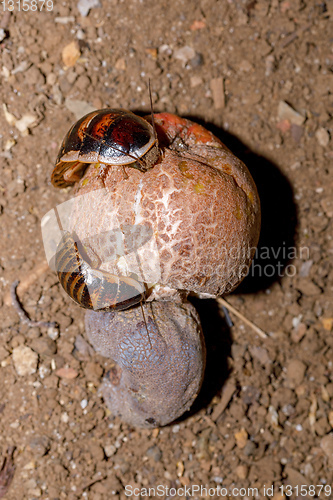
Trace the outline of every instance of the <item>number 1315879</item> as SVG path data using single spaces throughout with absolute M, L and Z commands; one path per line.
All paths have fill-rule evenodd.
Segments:
M 53 10 L 53 0 L 1 0 L 0 3 L 2 6 L 2 11 L 7 11 L 11 12 L 18 11 L 16 12 L 23 11 L 25 12 L 30 11 L 35 12 L 35 11 L 39 12 L 44 10 L 49 11 Z

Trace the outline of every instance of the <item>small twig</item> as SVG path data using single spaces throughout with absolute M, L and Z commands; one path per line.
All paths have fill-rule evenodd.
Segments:
M 249 320 L 236 309 L 228 303 L 225 299 L 221 298 L 216 299 L 221 305 L 225 307 L 229 310 L 236 316 L 253 329 L 259 336 L 263 338 L 267 338 L 267 334 L 252 322 Z
M 13 460 L 13 453 L 15 449 L 14 445 L 7 448 L 7 453 L 2 464 L 0 472 L 0 499 L 4 496 L 8 490 L 12 481 L 14 474 L 15 468 Z
M 12 304 L 19 316 L 21 321 L 22 322 L 30 327 L 44 327 L 48 328 L 57 326 L 55 322 L 35 321 L 31 320 L 19 301 L 16 293 L 16 289 L 20 281 L 16 280 L 11 286 L 10 292 L 11 294 Z

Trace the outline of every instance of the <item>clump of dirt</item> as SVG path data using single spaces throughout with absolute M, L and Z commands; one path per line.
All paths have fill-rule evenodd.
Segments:
M 120 1 L 80 2 L 46 2 L 42 11 L 7 10 L 7 1 L 0 22 L 0 88 L 2 127 L 0 134 L 0 219 L 2 231 L 0 259 L 1 388 L 0 453 L 4 456 L 13 445 L 15 472 L 5 498 L 90 499 L 125 498 L 125 486 L 137 487 L 206 485 L 258 489 L 258 498 L 265 498 L 264 485 L 273 487 L 277 499 L 280 485 L 332 485 L 333 446 L 332 305 L 332 95 L 330 87 L 333 59 L 328 43 L 333 12 L 329 2 L 274 0 L 211 2 L 126 2 Z M 109 361 L 95 353 L 84 335 L 84 313 L 61 291 L 56 275 L 44 266 L 40 221 L 45 212 L 69 198 L 71 192 L 52 188 L 50 176 L 61 140 L 75 119 L 95 108 L 120 107 L 144 114 L 149 113 L 148 77 L 151 81 L 154 112 L 171 112 L 200 122 L 219 137 L 248 166 L 257 184 L 262 206 L 262 231 L 257 254 L 249 274 L 241 287 L 228 297 L 229 302 L 268 333 L 264 341 L 236 318 L 230 329 L 215 301 L 196 300 L 206 338 L 208 359 L 203 391 L 191 416 L 161 430 L 134 430 L 109 415 L 99 391 L 100 381 L 109 368 Z M 26 284 L 17 292 L 32 320 L 57 321 L 60 329 L 27 326 L 4 300 L 11 284 L 17 279 Z

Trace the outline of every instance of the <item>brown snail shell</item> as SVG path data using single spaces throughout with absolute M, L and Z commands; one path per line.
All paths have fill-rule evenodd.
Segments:
M 130 425 L 148 428 L 166 425 L 180 416 L 190 408 L 200 389 L 205 367 L 205 347 L 198 314 L 190 303 L 179 304 L 172 301 L 156 301 L 143 305 L 146 324 L 143 319 L 141 308 L 137 307 L 123 311 L 105 313 L 92 311 L 86 313 L 86 332 L 90 341 L 97 352 L 106 357 L 112 359 L 115 363 L 104 379 L 102 390 L 105 401 L 112 414 L 119 417 Z

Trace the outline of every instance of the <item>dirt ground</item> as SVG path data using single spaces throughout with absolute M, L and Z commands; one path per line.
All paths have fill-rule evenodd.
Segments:
M 186 498 L 219 498 L 217 487 L 223 488 L 224 498 L 330 498 L 333 485 L 333 314 L 332 301 L 333 271 L 332 88 L 332 3 L 318 0 L 230 0 L 210 1 L 94 0 L 89 13 L 86 2 L 46 2 L 42 11 L 19 11 L 17 1 L 9 14 L 10 0 L 1 3 L 0 32 L 1 77 L 0 184 L 0 307 L 0 453 L 4 457 L 9 446 L 13 446 L 14 476 L 5 499 L 124 499 L 131 488 L 202 486 L 213 488 Z M 195 300 L 201 316 L 208 349 L 207 369 L 203 389 L 192 415 L 168 427 L 152 431 L 133 429 L 110 415 L 97 388 L 110 362 L 94 353 L 84 337 L 84 311 L 65 297 L 52 270 L 46 270 L 19 296 L 31 318 L 58 322 L 60 329 L 29 327 L 21 322 L 15 309 L 5 304 L 5 294 L 14 280 L 23 280 L 45 260 L 39 223 L 46 212 L 69 197 L 69 190 L 56 190 L 49 182 L 60 141 L 76 118 L 93 108 L 118 107 L 149 113 L 148 77 L 151 81 L 154 112 L 169 111 L 201 122 L 247 164 L 257 184 L 262 204 L 262 231 L 258 255 L 249 276 L 227 300 L 268 334 L 264 340 L 233 315 L 234 327 L 228 328 L 223 314 L 214 300 Z M 14 352 L 31 358 L 33 374 L 20 376 L 21 358 L 14 363 Z M 160 498 L 182 498 L 182 492 L 160 490 Z

